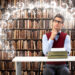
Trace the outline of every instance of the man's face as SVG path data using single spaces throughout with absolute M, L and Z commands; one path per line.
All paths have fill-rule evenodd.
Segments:
M 63 23 L 61 18 L 57 17 L 53 20 L 53 29 L 57 29 L 55 30 L 60 31 L 64 24 Z

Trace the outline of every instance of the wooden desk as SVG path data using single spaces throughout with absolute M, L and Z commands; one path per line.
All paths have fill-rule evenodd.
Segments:
M 21 62 L 48 62 L 48 61 L 52 62 L 56 62 L 67 61 L 71 61 L 69 62 L 75 61 L 75 56 L 68 56 L 68 58 L 60 59 L 49 59 L 46 57 L 42 57 L 36 56 L 38 57 L 16 57 L 11 61 L 16 62 L 16 75 L 21 75 Z

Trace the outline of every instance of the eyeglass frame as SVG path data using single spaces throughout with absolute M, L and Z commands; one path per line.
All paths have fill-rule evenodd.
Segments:
M 58 23 L 59 24 L 63 24 L 63 22 L 56 20 L 52 20 Z

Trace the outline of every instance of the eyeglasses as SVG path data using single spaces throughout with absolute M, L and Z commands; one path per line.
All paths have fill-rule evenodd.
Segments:
M 54 20 L 52 21 L 56 22 L 60 24 L 64 24 L 63 23 L 62 21 Z

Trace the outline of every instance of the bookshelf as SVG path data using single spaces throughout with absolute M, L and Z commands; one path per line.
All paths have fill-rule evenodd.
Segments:
M 47 32 L 51 31 L 52 27 L 52 20 L 53 16 L 51 12 L 50 15 L 48 12 L 53 10 L 48 9 L 50 8 L 44 10 L 43 8 L 33 9 L 29 14 L 30 9 L 27 8 L 23 10 L 19 10 L 18 13 L 14 12 L 16 13 L 12 14 L 11 18 L 10 18 L 7 20 L 2 18 L 2 14 L 4 14 L 7 10 L 11 10 L 10 9 L 6 9 L 7 5 L 10 4 L 10 6 L 16 6 L 16 4 L 18 1 L 22 1 L 23 3 L 27 3 L 27 1 L 31 2 L 31 1 L 35 2 L 36 1 L 40 1 L 41 4 L 44 1 L 42 0 L 1 0 L 0 3 L 0 21 L 1 23 L 0 27 L 1 27 L 3 32 L 6 33 L 7 37 L 6 39 L 4 38 L 1 39 L 1 41 L 8 46 L 7 51 L 9 52 L 6 52 L 6 48 L 3 48 L 1 42 L 0 45 L 0 66 L 1 64 L 0 69 L 0 75 L 15 75 L 15 63 L 12 63 L 12 57 L 8 56 L 13 52 L 12 49 L 12 45 L 14 48 L 14 57 L 17 56 L 41 56 L 42 50 L 42 38 L 43 34 L 47 33 Z M 37 75 L 38 73 L 38 63 L 34 63 L 28 62 L 27 63 L 23 63 L 22 66 L 22 75 Z M 72 46 L 71 55 L 75 56 L 75 45 L 74 47 L 75 41 L 74 33 L 75 27 L 74 25 L 75 23 L 70 27 L 67 26 L 68 22 L 66 22 L 66 26 L 61 30 L 65 32 L 66 32 L 71 36 Z M 42 75 L 43 67 L 43 61 L 41 64 L 41 68 L 40 75 Z M 60 0 L 54 0 L 60 5 L 62 1 Z M 52 0 L 46 0 L 46 2 L 50 2 Z M 73 69 L 72 67 L 72 71 L 75 72 L 74 70 L 75 66 Z M 8 24 L 6 25 L 4 25 L 4 22 Z M 24 12 L 24 14 L 22 14 L 20 13 Z M 65 1 L 68 2 L 68 0 Z M 74 65 L 70 66 L 73 67 L 73 66 Z

